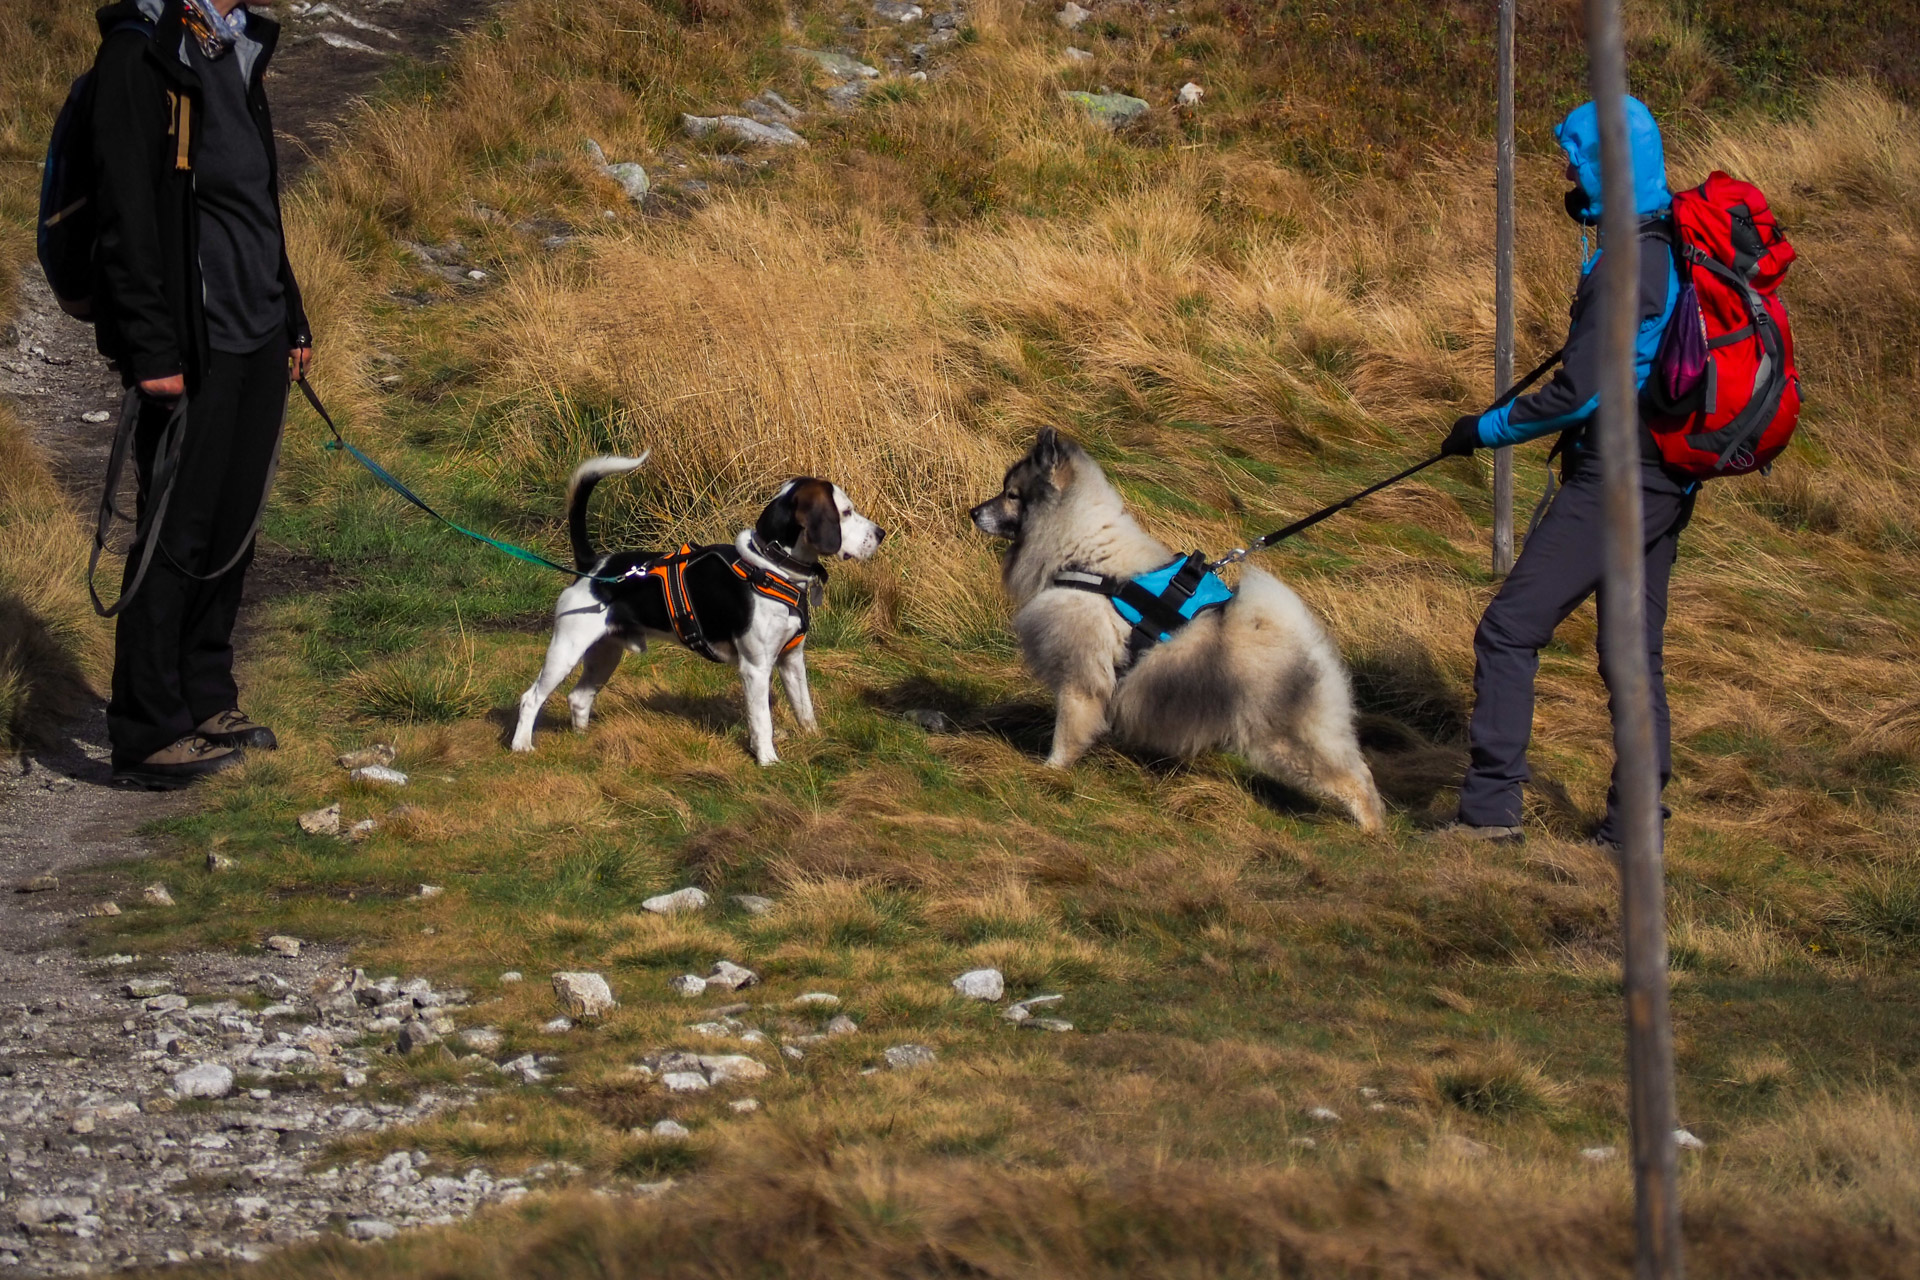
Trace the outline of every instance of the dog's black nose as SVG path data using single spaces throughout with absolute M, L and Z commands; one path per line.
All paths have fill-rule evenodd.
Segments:
M 888 531 L 882 527 L 876 526 L 876 546 L 884 542 Z

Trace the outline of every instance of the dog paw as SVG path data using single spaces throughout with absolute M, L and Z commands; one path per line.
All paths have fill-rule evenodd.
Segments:
M 533 752 L 534 746 L 531 740 L 523 742 L 517 740 L 511 744 L 511 750 L 516 753 L 521 754 L 529 754 Z

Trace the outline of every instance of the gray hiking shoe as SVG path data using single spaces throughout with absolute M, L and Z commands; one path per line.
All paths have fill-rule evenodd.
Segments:
M 183 788 L 198 780 L 237 766 L 244 762 L 244 752 L 237 748 L 218 744 L 197 733 L 188 736 L 138 762 L 113 764 L 112 780 L 116 785 L 143 787 L 152 790 L 171 790 Z
M 230 708 L 209 719 L 198 727 L 198 734 L 213 743 L 221 746 L 262 750 L 277 750 L 277 739 L 271 728 L 254 722 L 238 708 Z
M 1433 839 L 1459 839 L 1476 842 L 1493 843 L 1519 843 L 1525 840 L 1524 828 L 1520 826 L 1476 825 L 1456 821 L 1436 829 L 1430 834 Z

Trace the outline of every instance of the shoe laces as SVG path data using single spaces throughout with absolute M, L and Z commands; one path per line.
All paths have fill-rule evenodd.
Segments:
M 247 716 L 237 708 L 230 708 L 219 713 L 214 719 L 215 726 L 222 731 L 230 731 L 248 724 Z

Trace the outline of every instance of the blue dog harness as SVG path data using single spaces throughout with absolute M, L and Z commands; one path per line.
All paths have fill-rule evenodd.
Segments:
M 1132 625 L 1127 648 L 1129 667 L 1154 645 L 1172 639 L 1174 634 L 1205 611 L 1225 608 L 1235 594 L 1209 570 L 1204 553 L 1196 551 L 1155 570 L 1127 580 L 1069 567 L 1054 574 L 1052 585 L 1106 596 L 1120 616 Z

